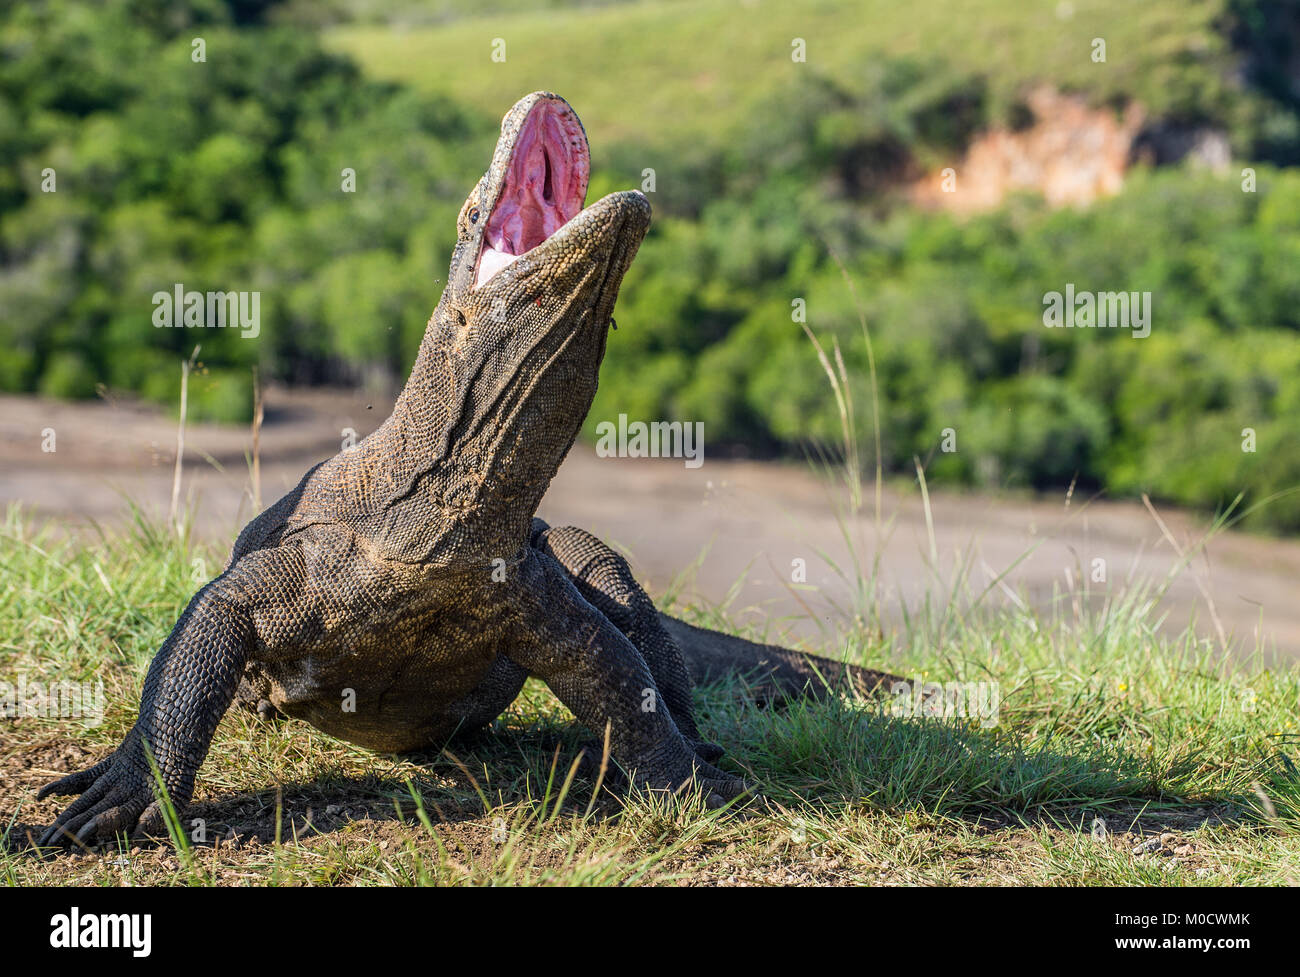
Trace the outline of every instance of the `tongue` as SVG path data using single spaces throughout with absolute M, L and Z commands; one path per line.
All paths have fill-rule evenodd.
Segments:
M 480 286 L 498 271 L 512 263 L 517 259 L 518 255 L 508 253 L 484 246 L 482 250 L 475 284 L 476 288 Z

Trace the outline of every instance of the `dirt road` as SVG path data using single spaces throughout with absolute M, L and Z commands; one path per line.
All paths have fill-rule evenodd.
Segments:
M 600 458 L 587 446 L 574 449 L 544 500 L 540 514 L 554 524 L 578 523 L 628 551 L 642 579 L 658 594 L 699 559 L 684 591 L 712 602 L 723 600 L 741 579 L 731 605 L 738 618 L 763 622 L 774 633 L 813 637 L 819 628 L 807 611 L 833 631 L 851 603 L 848 583 L 829 568 L 822 555 L 848 566 L 836 499 L 845 493 L 830 489 L 805 466 L 711 460 L 691 470 L 681 460 Z M 928 594 L 946 593 L 959 566 L 969 567 L 968 593 L 978 593 L 1007 568 L 1006 589 L 995 587 L 985 601 L 1000 604 L 1024 600 L 1042 609 L 1087 578 L 1094 593 L 1115 593 L 1127 579 L 1163 579 L 1180 560 L 1153 518 L 1140 504 L 1082 500 L 997 498 L 933 492 L 934 562 L 920 493 L 890 491 L 884 497 L 885 533 L 878 545 L 869 498 L 864 515 L 849 530 L 868 565 L 878 553 L 886 617 L 896 622 Z M 131 403 L 68 404 L 35 398 L 0 396 L 0 503 L 19 502 L 71 532 L 85 531 L 92 520 L 110 524 L 125 517 L 127 497 L 160 515 L 168 511 L 176 437 L 174 419 Z M 1300 656 L 1300 543 L 1225 533 L 1175 578 L 1162 603 L 1170 629 L 1194 620 L 1208 636 L 1222 629 L 1250 649 L 1259 641 L 1289 657 Z M 351 430 L 360 438 L 382 423 L 392 404 L 349 392 L 293 392 L 269 390 L 261 444 L 262 499 L 267 504 L 294 485 L 308 466 L 338 450 Z M 226 546 L 252 512 L 247 429 L 194 425 L 187 430 L 183 496 L 196 506 L 198 532 Z M 1202 533 L 1197 520 L 1173 511 L 1160 513 L 1180 546 L 1187 546 Z M 808 589 L 791 589 L 800 564 L 802 560 Z M 1103 569 L 1106 583 L 1090 582 Z

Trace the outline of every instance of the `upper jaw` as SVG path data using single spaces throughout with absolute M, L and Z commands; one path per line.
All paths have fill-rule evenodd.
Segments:
M 590 173 L 590 153 L 585 131 L 575 112 L 563 98 L 550 92 L 534 92 L 519 100 L 505 116 L 496 150 L 475 202 L 479 211 L 476 235 L 467 242 L 469 251 L 456 275 L 468 292 L 493 302 L 500 291 L 530 288 L 521 283 L 543 264 L 587 265 L 583 286 L 561 297 L 565 305 L 590 307 L 607 319 L 622 279 L 648 228 L 651 205 L 638 190 L 611 194 L 583 209 Z M 540 298 L 550 284 L 562 289 L 576 285 L 570 275 L 547 277 L 532 298 Z
M 563 98 L 548 92 L 535 92 L 519 100 L 505 116 L 493 160 L 482 185 L 486 192 L 480 197 L 480 223 L 471 286 L 477 289 L 517 258 L 535 249 L 582 211 L 590 175 L 590 151 L 585 131 L 575 112 Z

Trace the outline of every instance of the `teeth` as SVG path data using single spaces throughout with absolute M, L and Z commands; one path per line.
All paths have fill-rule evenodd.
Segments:
M 485 246 L 481 252 L 475 285 L 475 289 L 481 286 L 500 270 L 508 266 L 518 259 L 518 255 L 510 254 Z

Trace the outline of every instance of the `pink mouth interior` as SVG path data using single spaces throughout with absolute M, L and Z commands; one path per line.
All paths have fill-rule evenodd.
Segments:
M 584 208 L 590 167 L 587 143 L 579 122 L 565 103 L 543 99 L 532 108 L 516 140 L 505 181 L 485 229 L 475 286 L 479 286 L 521 255 L 540 244 Z

